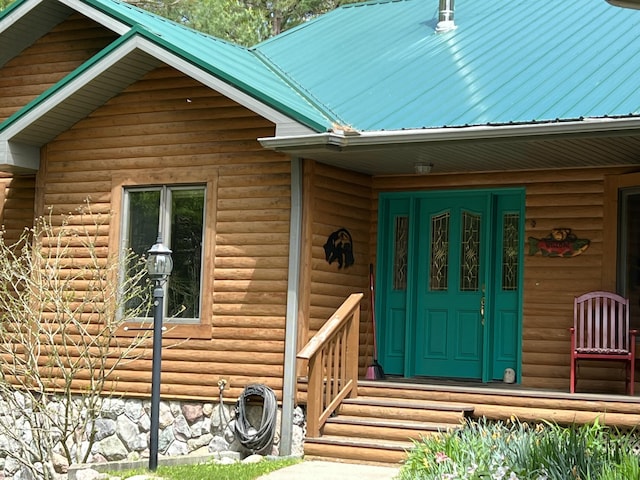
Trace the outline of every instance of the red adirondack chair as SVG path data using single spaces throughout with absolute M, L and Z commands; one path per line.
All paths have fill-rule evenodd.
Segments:
M 574 299 L 574 326 L 570 328 L 571 336 L 571 379 L 570 392 L 575 393 L 577 380 L 576 375 L 576 368 L 578 360 L 612 360 L 626 363 L 626 371 L 627 391 L 630 395 L 634 395 L 636 330 L 629 330 L 629 300 L 614 293 L 602 291 L 588 292 Z

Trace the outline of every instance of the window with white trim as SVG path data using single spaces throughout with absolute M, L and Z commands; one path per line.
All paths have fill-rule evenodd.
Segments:
M 200 323 L 201 312 L 203 264 L 204 230 L 206 187 L 203 185 L 162 185 L 158 186 L 124 188 L 123 211 L 122 245 L 139 255 L 144 256 L 160 235 L 164 244 L 172 250 L 173 270 L 165 286 L 165 321 L 176 323 Z M 152 319 L 152 312 L 148 311 L 145 318 Z M 134 300 L 130 302 L 142 302 L 144 299 Z

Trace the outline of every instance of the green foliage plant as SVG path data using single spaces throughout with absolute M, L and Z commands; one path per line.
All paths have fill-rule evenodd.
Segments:
M 550 423 L 540 423 L 533 425 L 513 419 L 508 422 L 491 422 L 484 420 L 470 423 L 458 430 L 431 436 L 416 442 L 400 472 L 399 480 L 587 480 L 609 480 L 640 479 L 640 458 L 636 449 L 638 438 L 635 432 L 620 432 L 596 422 L 586 425 L 565 427 Z
M 227 41 L 246 46 L 251 46 L 330 11 L 345 3 L 356 3 L 364 0 L 193 0 L 130 0 L 130 3 L 197 30 Z
M 14 0 L 0 0 L 0 11 L 1 11 L 7 7 L 11 4 L 12 4 Z

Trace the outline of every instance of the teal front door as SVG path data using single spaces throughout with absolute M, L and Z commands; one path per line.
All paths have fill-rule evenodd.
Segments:
M 437 192 L 422 192 L 380 195 L 380 218 L 377 308 L 379 357 L 385 373 L 408 377 L 416 376 L 439 377 L 488 381 L 502 378 L 505 368 L 512 368 L 519 374 L 521 318 L 520 314 L 522 247 L 520 234 L 524 192 L 511 190 L 501 191 Z

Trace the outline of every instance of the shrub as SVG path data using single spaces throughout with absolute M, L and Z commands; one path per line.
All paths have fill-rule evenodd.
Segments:
M 613 480 L 640 478 L 640 460 L 634 449 L 637 440 L 635 432 L 623 433 L 601 425 L 597 422 L 591 425 L 562 427 L 554 424 L 542 423 L 533 426 L 515 420 L 505 423 L 482 420 L 468 424 L 459 430 L 424 438 L 415 444 L 400 472 L 399 479 L 476 480 L 486 479 L 499 480 Z

